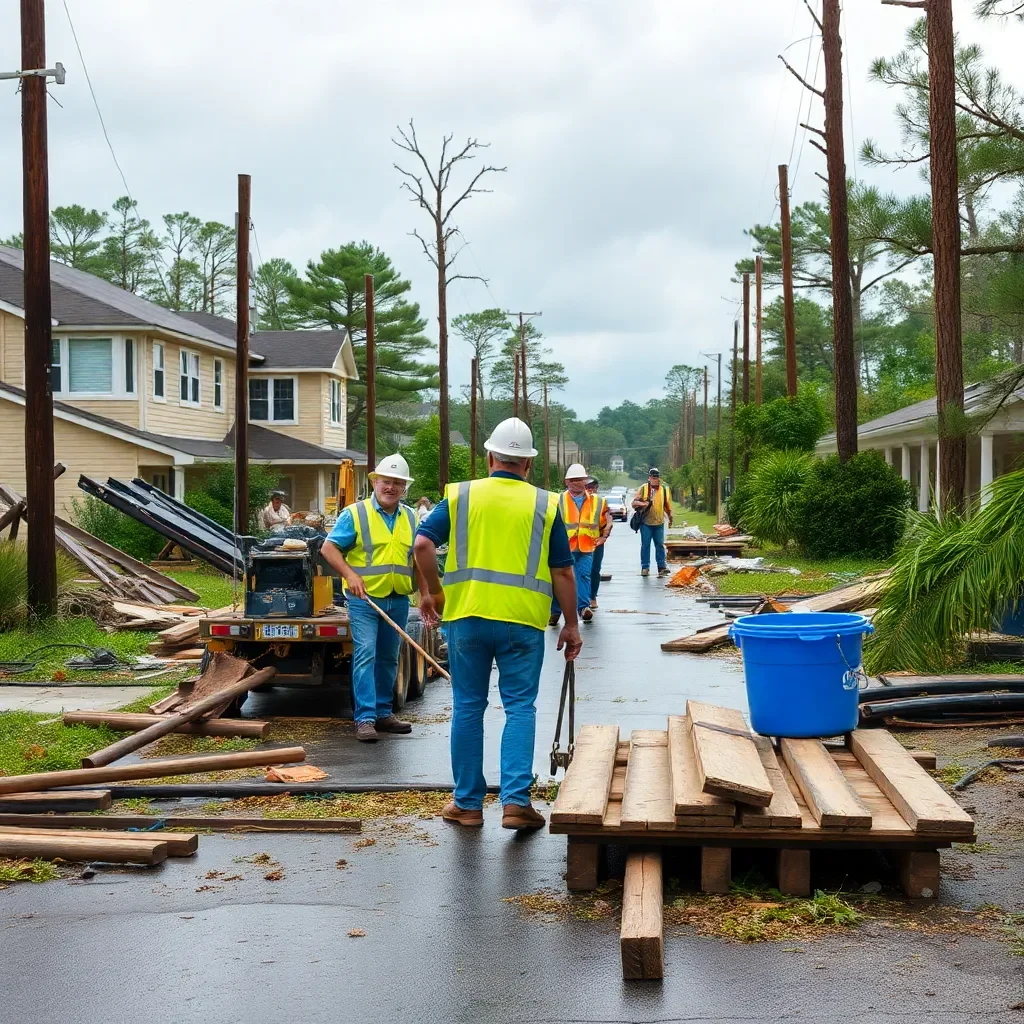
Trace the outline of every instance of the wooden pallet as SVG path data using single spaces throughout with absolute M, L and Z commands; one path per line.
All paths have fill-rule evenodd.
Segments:
M 669 557 L 674 558 L 697 556 L 702 557 L 720 555 L 741 557 L 749 542 L 749 538 L 737 538 L 719 539 L 710 538 L 705 540 L 687 539 L 671 539 L 665 541 L 665 547 Z

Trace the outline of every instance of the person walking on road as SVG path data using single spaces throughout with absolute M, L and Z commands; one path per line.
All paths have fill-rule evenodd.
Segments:
M 593 617 L 590 602 L 591 576 L 594 552 L 600 537 L 600 513 L 601 499 L 594 493 L 588 493 L 586 486 L 588 474 L 584 467 L 577 463 L 568 467 L 565 477 L 566 489 L 559 498 L 559 509 L 567 531 L 575 565 L 576 603 L 577 615 L 585 621 L 590 621 Z M 557 625 L 562 614 L 562 607 L 557 597 L 552 599 L 549 625 Z
M 406 460 L 399 453 L 383 459 L 369 476 L 374 490 L 370 497 L 343 510 L 322 549 L 322 556 L 343 579 L 353 643 L 352 684 L 356 739 L 362 742 L 377 742 L 380 733 L 410 734 L 412 726 L 393 714 L 393 695 L 398 669 L 401 637 L 368 603 L 367 596 L 402 627 L 406 627 L 414 578 L 412 548 L 416 527 L 414 511 L 400 502 L 412 480 Z
M 641 546 L 640 556 L 642 577 L 650 574 L 650 549 L 653 542 L 657 567 L 659 576 L 668 575 L 664 537 L 666 518 L 671 528 L 673 515 L 668 489 L 662 483 L 659 469 L 653 466 L 649 471 L 648 481 L 640 487 L 632 503 L 633 508 L 644 512 L 640 528 Z
M 590 583 L 590 610 L 597 610 L 598 606 L 597 600 L 601 579 L 601 573 L 606 542 L 612 531 L 613 522 L 608 510 L 607 503 L 604 498 L 598 495 L 599 481 L 594 477 L 589 477 L 586 482 L 587 493 L 594 496 L 600 504 L 598 511 L 598 520 L 600 532 L 593 555 Z
M 483 725 L 493 663 L 498 665 L 498 688 L 505 717 L 500 756 L 502 827 L 530 831 L 543 827 L 545 819 L 531 804 L 537 699 L 545 644 L 544 631 L 552 595 L 566 606 L 566 622 L 556 643 L 568 662 L 576 658 L 582 646 L 575 609 L 573 559 L 556 496 L 527 482 L 536 452 L 529 426 L 514 417 L 498 424 L 484 445 L 488 452 L 488 478 L 448 485 L 445 495 L 419 529 L 413 551 L 420 578 L 420 612 L 426 626 L 435 626 L 442 616 L 447 628 L 453 699 L 451 758 L 455 784 L 454 799 L 441 810 L 443 819 L 468 827 L 482 826 L 486 782 L 483 772 Z M 444 543 L 449 544 L 442 587 L 435 552 Z

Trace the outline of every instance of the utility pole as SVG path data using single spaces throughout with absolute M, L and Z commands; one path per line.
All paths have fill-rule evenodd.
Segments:
M 519 347 L 518 351 L 513 353 L 514 377 L 513 416 L 519 417 L 519 407 L 520 385 L 523 398 L 523 405 L 525 422 L 530 423 L 530 414 L 527 388 L 526 369 L 527 362 L 526 351 L 526 322 L 530 319 L 544 315 L 539 311 L 535 312 L 517 311 L 503 311 L 505 316 L 518 316 Z
M 742 282 L 743 335 L 742 391 L 744 405 L 749 404 L 750 396 L 750 274 L 744 272 Z
M 793 265 L 788 176 L 788 167 L 784 164 L 778 166 L 782 254 L 782 266 L 784 313 L 785 354 L 787 393 L 788 398 L 795 398 L 797 393 L 797 373 L 794 298 L 793 289 Z
M 529 403 L 527 381 L 527 351 L 524 343 L 520 352 L 521 364 L 522 402 L 524 413 L 524 420 L 528 425 L 532 425 Z
M 516 351 L 513 358 L 513 417 L 519 418 L 520 378 L 520 352 Z
M 735 488 L 735 419 L 737 399 L 738 340 L 738 321 L 734 321 L 733 353 L 732 370 L 732 386 L 731 407 L 729 472 L 730 482 L 730 495 Z
M 693 394 L 691 409 L 692 409 L 691 420 L 690 443 L 689 456 L 691 460 L 695 457 L 695 445 L 697 429 L 697 389 L 695 386 Z
M 249 328 L 249 238 L 251 222 L 251 177 L 246 174 L 238 174 L 238 206 L 236 236 L 236 354 L 235 377 L 235 500 L 234 521 L 236 535 L 249 534 L 248 393 Z
M 471 374 L 470 429 L 470 479 L 476 479 L 477 435 L 477 390 L 478 360 L 474 356 L 471 360 Z
M 755 260 L 756 322 L 756 358 L 755 381 L 755 403 L 758 408 L 762 403 L 762 298 L 763 276 L 763 259 L 762 255 L 757 255 Z
M 43 618 L 56 611 L 57 586 L 55 522 L 53 403 L 50 371 L 52 356 L 49 226 L 47 107 L 47 76 L 45 68 L 44 0 L 21 0 L 21 74 L 22 110 L 25 348 L 25 446 L 27 514 L 27 602 L 30 613 Z
M 544 438 L 543 455 L 544 459 L 543 476 L 543 485 L 545 490 L 550 490 L 550 465 L 549 414 L 547 384 L 544 382 L 543 389 L 544 417 Z
M 717 393 L 716 426 L 715 467 L 714 472 L 715 494 L 715 505 L 716 521 L 720 521 L 721 517 L 720 453 L 722 390 L 721 367 L 722 358 L 721 353 L 717 353 Z
M 372 274 L 366 274 L 364 278 L 366 325 L 366 375 L 367 445 L 367 467 L 369 472 L 376 466 L 375 449 L 375 338 L 374 279 Z

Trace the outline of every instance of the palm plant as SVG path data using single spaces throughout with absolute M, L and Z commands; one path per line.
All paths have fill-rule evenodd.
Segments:
M 942 670 L 958 659 L 966 637 L 973 632 L 991 629 L 995 621 L 1024 594 L 1024 469 L 996 479 L 991 487 L 989 503 L 968 519 L 947 515 L 940 521 L 924 513 L 911 513 L 904 540 L 888 579 L 874 619 L 875 635 L 864 651 L 864 666 L 870 674 L 904 668 L 924 672 Z
M 784 545 L 793 537 L 796 518 L 797 497 L 807 481 L 813 460 L 809 453 L 793 450 L 773 450 L 761 455 L 752 465 L 749 476 L 750 495 L 744 505 L 742 515 L 743 526 L 759 541 Z
M 20 623 L 25 617 L 27 607 L 28 563 L 26 546 L 16 541 L 0 541 L 0 629 L 8 629 Z M 58 594 L 64 594 L 73 588 L 75 578 L 80 572 L 78 565 L 64 553 L 58 552 L 57 562 Z

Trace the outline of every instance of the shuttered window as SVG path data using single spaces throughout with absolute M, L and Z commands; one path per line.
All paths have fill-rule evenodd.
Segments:
M 72 393 L 99 394 L 111 394 L 113 387 L 112 339 L 73 339 L 68 340 L 68 391 Z

